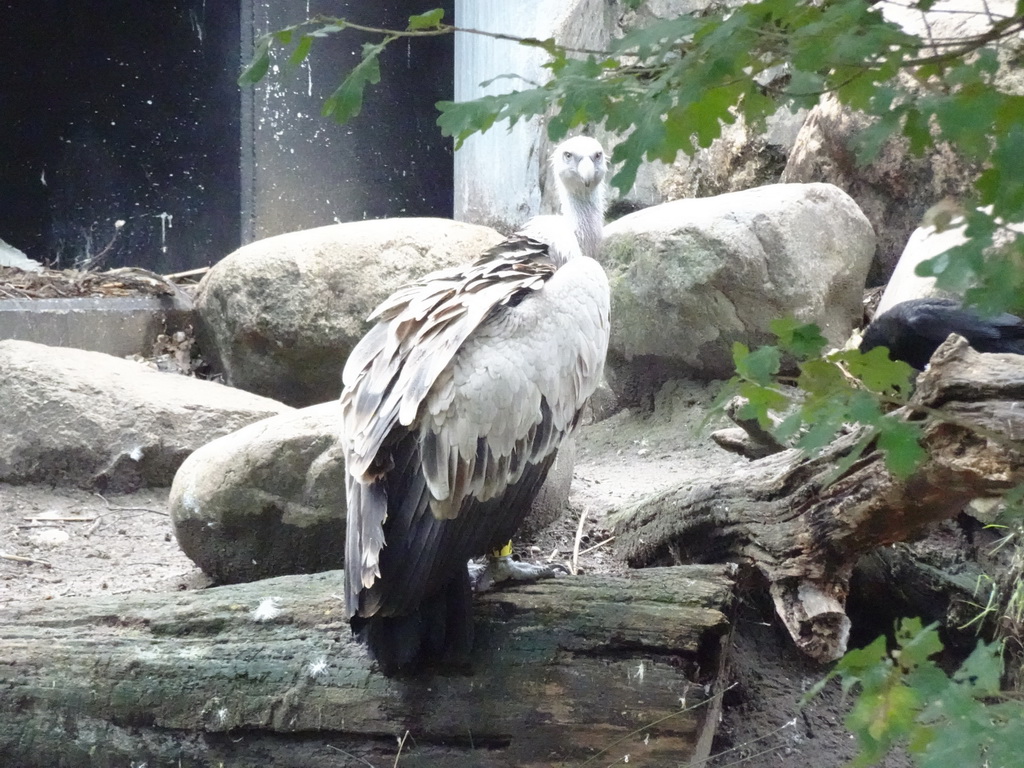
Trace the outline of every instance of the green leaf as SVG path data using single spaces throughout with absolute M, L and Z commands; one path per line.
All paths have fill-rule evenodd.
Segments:
M 493 105 L 498 99 L 492 96 L 464 102 L 439 101 L 435 105 L 440 114 L 436 122 L 441 129 L 442 135 L 455 138 L 455 149 L 461 147 L 466 138 L 477 132 L 486 132 L 495 122 L 497 115 Z
M 531 47 L 538 48 L 545 51 L 554 59 L 565 59 L 565 52 L 563 47 L 557 44 L 554 38 L 539 39 L 537 38 L 524 38 L 519 41 L 519 44 L 525 47 Z
M 437 8 L 421 14 L 409 16 L 407 29 L 410 31 L 430 29 L 435 29 L 440 27 L 444 14 L 444 8 Z
M 791 316 L 770 321 L 770 329 L 778 338 L 779 346 L 799 359 L 803 359 L 818 356 L 827 343 L 827 339 L 821 334 L 820 329 L 815 323 L 807 324 L 801 323 Z
M 781 393 L 769 387 L 762 386 L 746 380 L 738 388 L 738 394 L 747 401 L 738 411 L 741 418 L 756 418 L 761 427 L 770 430 L 773 424 L 770 412 L 782 409 L 789 405 L 789 400 Z
M 878 441 L 879 448 L 885 453 L 885 461 L 887 469 L 899 478 L 909 477 L 927 456 L 927 452 L 920 446 L 921 427 L 916 423 L 901 421 L 891 418 L 885 418 L 878 423 L 879 432 Z
M 632 187 L 644 155 L 645 148 L 662 147 L 665 141 L 666 131 L 660 110 L 648 108 L 637 110 L 635 130 L 623 141 L 616 146 L 612 155 L 612 161 L 620 167 L 612 179 L 612 184 L 622 191 Z M 655 155 L 647 159 L 662 159 Z
M 976 187 L 980 195 L 980 204 L 993 204 L 995 215 L 1003 216 L 1024 211 L 1024 180 L 1020 171 L 1024 166 L 1024 122 L 1013 126 L 1010 130 L 995 137 L 995 146 L 991 158 L 991 166 L 982 173 L 976 183 Z
M 933 138 L 928 121 L 928 116 L 919 110 L 913 108 L 906 111 L 906 119 L 903 125 L 903 133 L 909 139 L 911 153 L 918 156 L 923 155 L 924 151 L 933 145 Z
M 705 23 L 691 15 L 682 14 L 673 19 L 660 19 L 647 26 L 631 30 L 620 38 L 610 43 L 610 50 L 617 55 L 633 53 L 642 60 L 649 58 L 662 51 L 666 46 L 671 47 L 691 35 Z
M 809 108 L 815 105 L 825 91 L 825 77 L 817 72 L 795 69 L 791 74 L 790 81 L 786 88 L 787 95 L 796 100 L 798 105 Z
M 831 443 L 848 418 L 846 403 L 840 398 L 824 398 L 805 404 L 804 418 L 808 428 L 800 437 L 797 443 L 799 447 L 812 453 Z
M 909 668 L 923 665 L 929 662 L 930 658 L 943 650 L 943 645 L 938 632 L 939 622 L 933 622 L 926 626 L 916 616 L 899 621 L 896 632 L 896 640 L 900 649 L 899 658 L 901 665 L 905 668 Z
M 769 346 L 763 346 L 752 352 L 744 344 L 737 342 L 733 344 L 733 358 L 737 372 L 741 376 L 757 384 L 766 385 L 771 383 L 774 375 L 778 373 L 781 362 L 781 356 L 777 347 Z
M 463 102 L 441 101 L 436 104 L 440 114 L 437 121 L 443 135 L 455 138 L 455 145 L 457 150 L 468 137 L 478 132 L 485 132 L 497 122 L 506 119 L 512 124 L 521 119 L 546 112 L 552 97 L 551 92 L 544 88 L 536 88 L 499 95 L 488 95 L 474 100 Z
M 859 132 L 853 137 L 852 142 L 858 164 L 864 165 L 873 162 L 878 156 L 883 146 L 900 127 L 901 110 L 894 110 L 888 112 Z
M 273 40 L 272 35 L 264 35 L 256 41 L 253 58 L 243 70 L 238 79 L 239 86 L 254 85 L 264 78 L 269 68 L 270 62 L 269 50 Z
M 852 679 L 855 683 L 860 681 L 868 675 L 869 671 L 876 670 L 879 666 L 886 667 L 888 662 L 887 640 L 884 636 L 880 636 L 863 648 L 849 650 L 837 664 L 834 671 L 845 679 Z
M 325 102 L 322 109 L 322 114 L 333 118 L 340 123 L 344 124 L 360 114 L 362 107 L 365 87 L 369 84 L 377 84 L 380 80 L 380 70 L 378 58 L 391 39 L 387 39 L 383 42 L 378 44 L 365 43 L 362 47 L 362 59 L 349 73 L 339 87 Z
M 859 378 L 869 390 L 879 394 L 890 395 L 907 395 L 911 389 L 911 382 L 916 372 L 905 362 L 891 360 L 884 348 L 877 347 L 864 354 L 857 350 L 844 350 L 835 354 L 832 359 L 844 362 L 851 374 Z
M 944 98 L 935 100 L 933 104 L 934 118 L 941 130 L 944 138 L 956 146 L 958 151 L 974 159 L 982 161 L 988 160 L 991 152 L 991 142 L 990 133 L 991 127 L 996 121 L 1001 103 L 1001 96 L 995 91 L 979 83 L 969 83 Z
M 831 361 L 819 359 L 813 359 L 800 363 L 800 373 L 798 379 L 798 386 L 805 391 L 819 397 L 824 397 L 840 392 L 848 391 L 848 385 L 840 368 Z
M 953 676 L 953 680 L 958 683 L 969 687 L 973 696 L 978 697 L 996 696 L 1000 690 L 1000 682 L 1003 672 L 1002 650 L 998 642 L 987 644 L 983 642 L 979 643 Z
M 288 62 L 290 66 L 297 66 L 303 62 L 307 57 L 311 49 L 313 40 L 311 36 L 305 35 L 300 38 L 299 42 L 289 57 Z
M 322 25 L 307 34 L 315 38 L 324 38 L 342 31 L 347 27 L 343 19 L 335 19 Z

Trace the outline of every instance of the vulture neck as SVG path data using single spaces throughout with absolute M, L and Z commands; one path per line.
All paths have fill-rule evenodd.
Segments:
M 603 236 L 604 202 L 603 184 L 597 183 L 594 187 L 578 194 L 573 194 L 559 183 L 559 192 L 562 214 L 568 221 L 576 235 L 582 254 L 597 260 Z

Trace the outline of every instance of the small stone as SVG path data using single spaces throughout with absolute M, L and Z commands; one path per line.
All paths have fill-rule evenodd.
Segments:
M 68 542 L 70 535 L 65 531 L 55 528 L 43 528 L 32 532 L 29 536 L 29 539 L 38 546 L 42 546 L 54 548 L 62 545 Z

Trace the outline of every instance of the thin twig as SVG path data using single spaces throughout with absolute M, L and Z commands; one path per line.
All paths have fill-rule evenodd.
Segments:
M 579 554 L 581 556 L 585 555 L 615 540 L 616 536 L 613 535 L 608 538 L 581 551 Z
M 146 512 L 163 516 L 169 516 L 169 512 L 146 507 L 121 507 L 113 505 L 103 496 L 98 493 L 92 494 L 101 499 L 106 505 L 108 510 L 120 512 Z
M 587 515 L 587 509 L 584 507 L 581 512 L 578 523 L 574 541 L 573 552 L 571 563 L 571 571 L 572 575 L 578 575 L 578 562 L 580 554 L 580 546 L 585 522 Z
M 171 281 L 178 279 L 197 277 L 205 274 L 212 269 L 208 266 L 174 273 L 171 273 L 162 275 L 164 280 Z
M 519 43 L 539 43 L 546 42 L 532 37 L 522 37 L 508 34 L 453 25 L 441 24 L 434 28 L 415 30 L 399 30 L 358 24 L 340 18 L 321 15 L 307 20 L 306 25 L 320 24 L 339 27 L 338 32 L 346 28 L 393 38 L 433 37 L 458 33 L 482 36 L 498 40 L 504 40 Z M 604 57 L 612 54 L 608 51 L 596 49 L 556 46 L 565 52 L 591 54 Z
M 695 704 L 683 707 L 676 711 L 647 723 L 617 739 L 579 765 L 582 768 L 589 764 L 621 743 L 644 732 L 650 728 L 675 717 L 708 705 L 716 699 L 721 697 L 727 692 L 739 684 L 734 682 L 722 690 Z
M 89 517 L 76 516 L 72 517 L 65 516 L 61 517 L 55 516 L 44 516 L 33 516 L 22 518 L 25 520 L 31 522 L 93 522 L 96 518 L 95 516 Z
M 40 564 L 47 568 L 53 568 L 52 564 L 46 561 L 38 559 L 14 555 L 0 552 L 0 559 L 3 559 L 28 564 Z
M 402 750 L 404 746 L 405 742 L 409 735 L 409 729 L 404 734 L 398 741 L 398 750 L 394 759 L 393 768 L 397 768 L 398 763 Z
M 717 759 L 730 753 L 738 751 L 760 741 L 763 741 L 786 729 L 795 727 L 797 722 L 795 717 L 773 730 L 718 753 L 710 755 L 696 763 L 691 764 L 690 768 L 699 768 L 710 760 Z M 770 753 L 776 750 L 784 747 L 784 745 L 779 745 L 725 764 L 719 768 L 725 768 L 729 766 L 737 765 L 756 756 Z

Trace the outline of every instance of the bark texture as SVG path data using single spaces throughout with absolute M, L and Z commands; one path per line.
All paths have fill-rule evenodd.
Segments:
M 845 652 L 851 623 L 844 611 L 852 568 L 862 555 L 883 546 L 915 537 L 926 524 L 953 516 L 972 498 L 998 495 L 1024 480 L 1024 356 L 979 354 L 958 337 L 951 338 L 935 353 L 929 370 L 920 376 L 907 418 L 923 418 L 927 459 L 910 478 L 900 479 L 887 471 L 880 451 L 869 451 L 836 479 L 835 463 L 855 446 L 862 434 L 848 433 L 813 459 L 791 449 L 753 462 L 737 474 L 683 484 L 639 502 L 613 516 L 619 547 L 632 566 L 688 562 L 737 561 L 750 565 L 766 579 L 777 612 L 797 645 L 818 661 L 834 660 Z
M 99 599 L 71 599 L 15 606 L 0 632 L 0 764 L 24 767 L 141 766 L 392 766 L 400 749 L 399 766 L 576 766 L 604 749 L 599 765 L 630 759 L 647 766 L 684 764 L 707 756 L 719 713 L 721 656 L 732 592 L 732 567 L 719 565 L 648 569 L 625 577 L 565 578 L 478 597 L 477 638 L 471 670 L 393 681 L 376 674 L 363 649 L 352 642 L 338 594 L 344 581 L 341 572 L 287 577 L 202 591 Z

